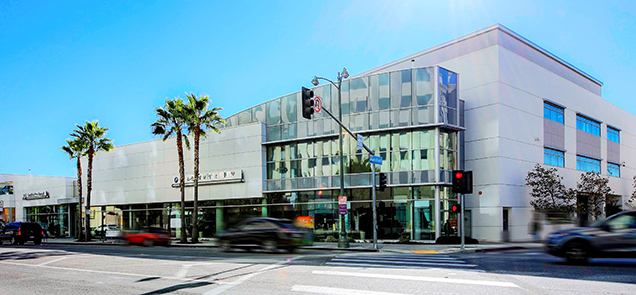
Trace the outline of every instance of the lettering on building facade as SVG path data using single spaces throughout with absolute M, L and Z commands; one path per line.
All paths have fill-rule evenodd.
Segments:
M 22 199 L 25 200 L 47 199 L 50 198 L 49 192 L 47 191 L 43 192 L 29 193 L 24 193 Z
M 208 185 L 239 182 L 244 182 L 243 174 L 243 170 L 227 170 L 223 171 L 204 173 L 200 175 L 198 181 L 199 185 Z M 194 186 L 194 175 L 186 176 L 185 186 L 187 187 Z M 175 177 L 174 182 L 171 186 L 174 188 L 179 188 L 179 177 Z

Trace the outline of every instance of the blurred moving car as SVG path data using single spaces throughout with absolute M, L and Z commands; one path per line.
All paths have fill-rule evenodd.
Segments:
M 113 238 L 121 236 L 121 232 L 116 224 L 108 224 L 104 225 L 101 225 L 94 229 L 94 235 L 97 237 L 102 237 L 102 235 L 107 238 Z
M 138 231 L 132 231 L 124 233 L 123 236 L 124 239 L 127 244 L 140 244 L 147 247 L 155 245 L 160 245 L 169 246 L 171 242 L 170 236 L 167 230 L 161 228 L 155 227 L 145 227 Z
M 18 244 L 22 245 L 28 241 L 32 241 L 36 245 L 40 245 L 44 236 L 44 231 L 40 224 L 32 222 L 13 222 L 7 224 L 2 228 L 0 228 L 0 243 L 4 243 L 5 240 L 15 245 Z
M 226 231 L 217 234 L 218 244 L 221 251 L 228 251 L 233 248 L 250 249 L 257 248 L 261 248 L 266 251 L 272 253 L 278 252 L 279 249 L 284 249 L 290 252 L 295 251 L 301 244 L 305 231 L 298 228 L 292 225 L 292 221 L 287 219 L 281 219 L 261 217 L 257 218 L 251 218 L 241 222 Z
M 597 221 L 588 227 L 565 230 L 553 232 L 548 235 L 546 242 L 546 252 L 552 255 L 565 258 L 569 263 L 585 263 L 589 258 L 600 257 L 636 257 L 636 211 L 626 211 L 611 216 L 605 219 Z

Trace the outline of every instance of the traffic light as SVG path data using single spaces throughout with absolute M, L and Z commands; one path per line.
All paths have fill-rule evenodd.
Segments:
M 379 191 L 384 191 L 387 185 L 387 177 L 386 173 L 379 173 L 379 185 L 378 187 Z
M 472 171 L 454 170 L 452 177 L 452 189 L 453 193 L 464 194 L 472 194 L 473 190 Z
M 456 204 L 451 206 L 451 212 L 454 213 L 461 213 L 461 206 L 460 204 Z
M 314 112 L 314 102 L 313 98 L 314 96 L 314 92 L 308 88 L 302 87 L 301 93 L 302 97 L 302 116 L 307 119 L 311 119 L 311 117 Z

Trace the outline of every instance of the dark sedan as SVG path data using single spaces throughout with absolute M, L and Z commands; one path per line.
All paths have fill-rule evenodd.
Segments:
M 228 251 L 233 248 L 250 249 L 257 248 L 261 248 L 266 251 L 272 253 L 278 252 L 279 248 L 291 252 L 295 251 L 297 247 L 301 245 L 305 231 L 302 230 L 292 225 L 291 220 L 271 218 L 251 218 L 239 223 L 228 230 L 218 234 L 217 237 L 220 250 L 224 251 Z
M 566 258 L 568 262 L 575 263 L 585 263 L 589 258 L 598 257 L 636 257 L 636 211 L 626 211 L 611 216 L 605 219 L 597 221 L 588 227 L 565 230 L 553 232 L 548 235 L 546 242 L 546 251 L 555 256 Z

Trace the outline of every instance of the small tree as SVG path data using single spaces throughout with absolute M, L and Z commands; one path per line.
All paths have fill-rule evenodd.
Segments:
M 629 209 L 634 210 L 636 210 L 636 176 L 634 176 L 633 179 L 634 181 L 633 186 L 634 190 L 631 195 L 630 199 L 624 203 L 624 206 Z
M 530 202 L 535 211 L 546 212 L 572 212 L 574 207 L 573 195 L 562 183 L 563 177 L 559 176 L 556 168 L 543 168 L 540 164 L 535 164 L 534 169 L 529 172 L 526 178 L 526 185 L 532 189 L 531 193 L 532 199 Z
M 592 172 L 586 172 L 581 175 L 581 180 L 577 183 L 577 187 L 576 191 L 579 195 L 583 195 L 587 197 L 587 202 L 584 204 L 577 204 L 577 211 L 580 213 L 588 212 L 592 213 L 597 220 L 604 215 L 604 206 L 606 203 L 607 199 L 613 191 L 609 186 L 609 177 L 603 177 L 600 173 Z

